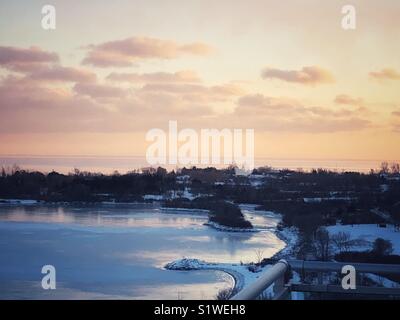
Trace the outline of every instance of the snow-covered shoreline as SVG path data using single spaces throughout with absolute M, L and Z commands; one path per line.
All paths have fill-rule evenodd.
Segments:
M 41 201 L 28 199 L 0 199 L 0 204 L 7 205 L 33 205 L 42 203 Z
M 259 232 L 260 230 L 256 228 L 244 228 L 230 227 L 222 225 L 212 221 L 209 221 L 203 224 L 205 225 L 215 229 L 219 231 L 230 232 Z
M 199 270 L 203 270 L 220 271 L 224 272 L 232 277 L 234 281 L 234 285 L 232 289 L 233 292 L 238 292 L 248 285 L 256 281 L 263 273 L 263 272 L 271 267 L 271 265 L 266 265 L 262 267 L 255 267 L 255 265 L 250 263 L 246 264 L 224 263 L 212 263 L 204 261 L 197 259 L 192 259 L 184 258 L 182 259 L 176 260 L 166 264 L 164 268 L 168 270 L 182 271 Z M 265 291 L 266 296 L 272 296 L 273 287 L 272 286 Z
M 295 258 L 295 248 L 297 244 L 299 239 L 299 235 L 298 230 L 294 227 L 286 227 L 281 230 L 277 229 L 275 231 L 276 236 L 281 240 L 285 242 L 286 244 L 285 248 L 284 248 L 275 254 L 271 259 L 275 259 L 277 260 L 282 259 L 286 259 Z
M 169 213 L 176 213 L 178 214 L 182 212 L 183 213 L 193 213 L 193 212 L 197 213 L 201 213 L 208 214 L 209 212 L 209 210 L 203 209 L 182 208 L 168 207 L 161 207 L 160 209 Z
M 246 265 L 231 264 L 225 263 L 211 263 L 197 259 L 190 259 L 185 258 L 176 260 L 166 264 L 164 268 L 168 270 L 182 271 L 199 270 L 207 270 L 220 271 L 224 272 L 228 274 L 233 278 L 234 282 L 234 288 L 239 291 L 243 288 L 246 283 L 244 273 L 242 269 L 247 268 Z
M 243 289 L 244 287 L 253 282 L 266 270 L 272 266 L 270 265 L 258 266 L 253 263 L 220 263 L 208 262 L 197 259 L 182 258 L 168 263 L 163 267 L 168 270 L 184 271 L 197 270 L 207 270 L 222 271 L 232 276 L 234 283 L 233 290 L 237 292 Z M 286 258 L 292 258 L 294 254 L 294 250 L 298 240 L 298 232 L 296 228 L 284 228 L 279 231 L 276 226 L 273 231 L 279 239 L 285 242 L 285 247 L 271 257 L 271 260 Z M 232 232 L 248 232 L 250 230 L 242 231 L 235 228 L 223 227 L 219 231 Z M 272 229 L 271 227 L 266 229 L 250 229 L 254 232 L 258 232 L 264 230 Z M 266 295 L 272 294 L 272 288 L 268 288 L 266 291 Z M 281 218 L 281 214 L 274 213 L 277 217 Z M 262 213 L 262 211 L 257 211 L 258 213 Z M 209 225 L 209 223 L 205 223 L 205 225 Z

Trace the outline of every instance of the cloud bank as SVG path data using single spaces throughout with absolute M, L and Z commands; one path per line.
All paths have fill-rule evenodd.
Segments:
M 174 41 L 145 37 L 131 37 L 126 39 L 106 42 L 100 44 L 88 46 L 88 53 L 81 63 L 101 67 L 125 67 L 132 66 L 134 62 L 147 59 L 175 59 L 181 56 L 185 55 L 206 56 L 214 50 L 208 45 L 203 43 L 197 42 L 185 44 L 180 44 Z
M 0 46 L 0 66 L 10 70 L 24 72 L 37 70 L 39 68 L 48 63 L 54 63 L 59 61 L 59 57 L 56 53 L 44 51 L 37 47 L 33 46 L 29 48 L 22 48 L 12 47 Z

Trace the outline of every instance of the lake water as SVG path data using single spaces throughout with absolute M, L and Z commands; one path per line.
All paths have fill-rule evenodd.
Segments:
M 59 172 L 66 173 L 73 172 L 74 167 L 84 171 L 111 173 L 116 170 L 122 173 L 136 169 L 150 166 L 145 158 L 140 156 L 112 157 L 100 156 L 11 156 L 0 155 L 0 165 L 7 167 L 18 165 L 24 169 L 48 172 L 55 170 Z M 261 158 L 255 157 L 255 167 L 268 165 L 278 169 L 288 168 L 294 170 L 301 168 L 306 171 L 317 168 L 322 168 L 331 170 L 342 171 L 344 170 L 362 172 L 368 173 L 371 169 L 379 169 L 382 162 L 388 160 L 383 159 L 369 160 L 345 159 L 278 159 L 265 157 Z M 177 169 L 175 165 L 165 167 L 169 170 Z M 398 162 L 400 161 L 388 161 L 390 162 Z
M 166 211 L 157 205 L 130 205 L 101 205 L 80 207 L 48 205 L 18 206 L 0 205 L 0 299 L 213 299 L 220 289 L 232 286 L 234 280 L 225 273 L 218 271 L 170 271 L 163 268 L 166 263 L 183 257 L 200 259 L 212 262 L 230 262 L 234 263 L 256 261 L 256 250 L 262 251 L 264 257 L 269 257 L 284 247 L 284 243 L 268 230 L 255 233 L 242 233 L 222 232 L 203 225 L 207 220 L 206 214 L 199 212 Z M 279 218 L 271 214 L 255 212 L 250 209 L 243 212 L 256 226 L 273 227 L 279 222 Z M 43 265 L 52 265 L 56 268 L 57 290 L 43 290 L 41 286 L 41 269 Z

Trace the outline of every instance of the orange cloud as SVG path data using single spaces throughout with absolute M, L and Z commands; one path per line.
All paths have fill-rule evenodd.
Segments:
M 310 66 L 308 67 L 304 67 L 300 70 L 284 70 L 273 68 L 266 68 L 263 70 L 261 75 L 263 79 L 278 79 L 283 81 L 302 84 L 309 85 L 313 85 L 327 83 L 333 83 L 334 79 L 333 75 L 328 71 L 322 68 L 315 66 Z
M 131 66 L 133 62 L 146 59 L 174 59 L 186 54 L 195 55 L 208 55 L 212 50 L 211 46 L 201 43 L 191 43 L 182 45 L 170 40 L 163 40 L 154 38 L 142 37 L 132 37 L 122 40 L 111 41 L 96 45 L 90 45 L 87 55 L 82 62 L 84 64 L 88 64 L 100 67 L 108 67 L 112 66 L 117 67 L 122 67 Z
M 392 127 L 394 132 L 400 133 L 400 109 L 397 110 L 392 112 L 392 117 L 395 119 L 392 122 Z
M 369 74 L 372 78 L 380 80 L 400 80 L 400 73 L 395 70 L 396 69 L 389 68 L 385 68 L 380 71 L 374 72 L 370 72 Z
M 341 94 L 336 96 L 334 102 L 337 104 L 348 105 L 355 106 L 359 106 L 364 104 L 364 100 L 361 98 L 355 98 L 345 94 Z

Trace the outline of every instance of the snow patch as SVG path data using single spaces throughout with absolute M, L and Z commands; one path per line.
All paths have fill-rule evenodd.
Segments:
M 365 224 L 363 225 L 340 225 L 330 226 L 326 227 L 326 228 L 330 234 L 335 234 L 341 232 L 345 232 L 350 234 L 352 240 L 360 240 L 359 242 L 363 242 L 366 244 L 352 248 L 352 250 L 359 251 L 364 251 L 372 249 L 372 243 L 378 238 L 380 238 L 391 241 L 393 246 L 393 254 L 400 254 L 400 231 L 396 230 L 393 225 L 388 224 L 386 228 L 382 228 L 375 224 Z
M 147 194 L 149 195 L 144 195 L 143 198 L 144 200 L 153 201 L 162 201 L 164 200 L 164 196 L 162 195 L 157 195 Z

